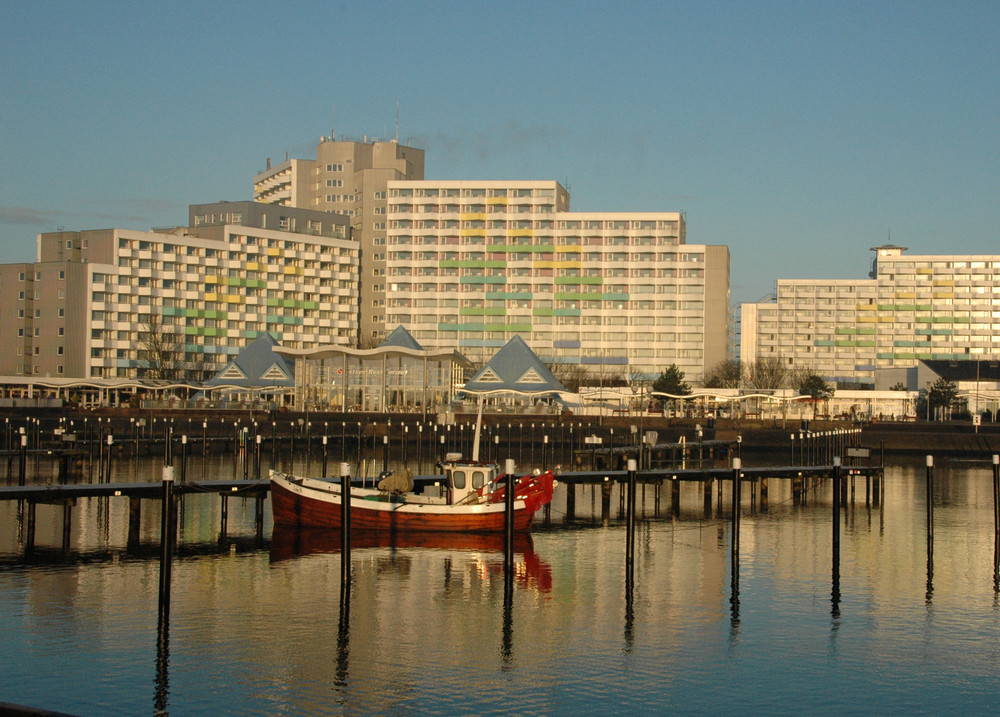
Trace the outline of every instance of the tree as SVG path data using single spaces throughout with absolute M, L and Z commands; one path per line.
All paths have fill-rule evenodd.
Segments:
M 574 363 L 555 362 L 547 365 L 555 378 L 560 381 L 567 391 L 573 393 L 578 393 L 581 386 L 587 384 L 591 379 L 591 374 L 584 366 Z
M 702 382 L 702 386 L 706 388 L 739 388 L 743 382 L 744 371 L 742 363 L 738 360 L 726 360 L 721 362 L 707 372 L 704 376 Z
M 788 374 L 787 366 L 777 357 L 757 359 L 745 367 L 745 385 L 749 388 L 760 390 L 772 390 L 781 388 L 785 385 Z
M 685 373 L 678 368 L 676 364 L 672 364 L 667 368 L 652 382 L 651 391 L 676 395 L 689 395 L 691 392 L 691 387 L 684 381 Z
M 834 394 L 834 389 L 827 384 L 819 375 L 811 372 L 803 378 L 797 387 L 799 395 L 807 395 L 811 397 L 813 404 L 813 418 L 815 421 L 817 410 L 818 401 L 827 400 Z
M 136 368 L 138 377 L 156 380 L 179 380 L 182 367 L 183 345 L 181 337 L 173 326 L 164 323 L 161 315 L 150 313 L 140 328 L 138 335 Z
M 938 408 L 942 409 L 942 420 L 947 409 L 960 412 L 965 410 L 965 402 L 958 398 L 958 390 L 956 384 L 944 378 L 939 378 L 916 402 L 917 415 L 932 418 L 937 415 Z
M 898 382 L 888 389 L 894 391 L 906 391 L 906 386 L 902 382 Z

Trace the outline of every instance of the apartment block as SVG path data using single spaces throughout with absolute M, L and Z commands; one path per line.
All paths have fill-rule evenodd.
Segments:
M 254 197 L 256 201 L 341 214 L 350 218 L 354 238 L 360 243 L 361 275 L 359 310 L 359 346 L 372 347 L 386 334 L 386 229 L 387 183 L 392 180 L 424 179 L 424 150 L 401 144 L 397 141 L 363 138 L 359 140 L 322 137 L 316 149 L 316 159 L 288 159 L 272 168 L 269 159 L 266 169 L 254 177 Z
M 1000 355 L 1000 255 L 907 255 L 905 246 L 876 246 L 872 272 L 868 280 L 778 280 L 776 301 L 742 306 L 742 359 L 777 358 L 792 368 L 809 369 L 842 386 L 874 386 L 876 370 L 913 367 L 918 360 L 965 360 Z
M 190 227 L 145 232 L 121 229 L 47 233 L 38 235 L 38 263 L 0 267 L 0 295 L 4 300 L 0 321 L 2 335 L 18 337 L 0 350 L 0 373 L 11 375 L 60 375 L 70 377 L 134 378 L 151 377 L 155 362 L 151 353 L 160 345 L 171 358 L 170 377 L 198 381 L 213 376 L 252 339 L 267 331 L 289 348 L 308 348 L 323 344 L 353 344 L 357 330 L 359 245 L 351 237 L 347 219 L 327 213 L 248 202 L 225 202 L 190 207 Z
M 686 244 L 684 219 L 679 213 L 571 212 L 569 193 L 556 181 L 389 181 L 386 279 L 387 325 L 404 325 L 424 348 L 456 347 L 473 361 L 484 360 L 515 335 L 520 335 L 544 361 L 585 366 L 595 375 L 651 378 L 674 363 L 696 382 L 707 368 L 726 359 L 729 292 L 729 256 L 727 247 Z

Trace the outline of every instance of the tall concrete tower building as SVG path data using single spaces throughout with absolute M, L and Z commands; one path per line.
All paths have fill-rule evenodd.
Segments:
M 361 252 L 360 261 L 359 346 L 373 346 L 386 332 L 386 231 L 387 185 L 390 180 L 422 180 L 424 176 L 424 150 L 400 144 L 397 140 L 383 140 L 365 137 L 359 140 L 331 138 L 322 137 L 317 147 L 315 160 L 287 159 L 274 167 L 268 158 L 267 168 L 254 177 L 254 201 L 343 214 L 349 217 L 352 225 L 352 238 L 360 242 Z

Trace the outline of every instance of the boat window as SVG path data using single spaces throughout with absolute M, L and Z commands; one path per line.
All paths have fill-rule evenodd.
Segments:
M 466 486 L 466 476 L 465 471 L 461 470 L 456 470 L 452 472 L 452 483 L 454 488 L 459 489 L 464 489 Z
M 485 484 L 485 472 L 477 470 L 473 472 L 472 481 L 472 487 L 476 489 L 482 488 Z

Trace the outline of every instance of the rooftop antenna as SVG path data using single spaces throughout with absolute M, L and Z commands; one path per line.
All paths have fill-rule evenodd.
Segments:
M 331 120 L 331 141 L 335 141 L 335 105 L 332 109 Z

